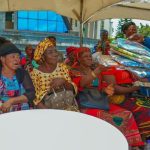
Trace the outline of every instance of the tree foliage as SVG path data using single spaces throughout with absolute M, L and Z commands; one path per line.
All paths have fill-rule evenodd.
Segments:
M 150 36 L 150 26 L 148 24 L 144 25 L 141 23 L 140 22 L 140 26 L 138 28 L 138 32 L 143 35 L 146 36 Z

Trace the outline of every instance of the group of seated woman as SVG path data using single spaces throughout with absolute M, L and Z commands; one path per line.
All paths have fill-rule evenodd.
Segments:
M 0 109 L 2 113 L 18 110 L 25 109 L 29 109 L 31 106 L 35 108 L 43 109 L 52 108 L 67 109 L 62 102 L 60 106 L 51 104 L 48 103 L 47 99 L 51 97 L 51 93 L 53 96 L 53 100 L 56 98 L 55 95 L 57 92 L 62 92 L 62 88 L 68 96 L 66 96 L 68 106 L 76 106 L 78 103 L 79 107 L 78 109 L 83 113 L 91 115 L 97 117 L 106 121 L 118 128 L 124 135 L 127 139 L 130 146 L 142 146 L 145 144 L 142 140 L 141 135 L 145 134 L 148 135 L 150 134 L 150 128 L 148 125 L 150 118 L 150 112 L 149 108 L 145 108 L 136 106 L 135 100 L 127 98 L 121 106 L 115 104 L 109 103 L 109 109 L 107 110 L 102 109 L 90 106 L 86 107 L 82 107 L 78 98 L 80 94 L 84 89 L 93 87 L 93 83 L 96 78 L 99 84 L 96 86 L 94 86 L 100 93 L 104 93 L 108 99 L 115 94 L 125 94 L 140 89 L 137 87 L 132 87 L 128 88 L 119 86 L 114 78 L 114 76 L 111 78 L 112 75 L 108 77 L 107 73 L 110 68 L 107 68 L 101 65 L 93 65 L 92 57 L 90 49 L 85 47 L 78 48 L 74 48 L 68 52 L 72 54 L 73 62 L 69 63 L 69 67 L 64 63 L 58 63 L 58 53 L 55 46 L 54 42 L 50 39 L 46 38 L 38 44 L 35 50 L 34 55 L 34 60 L 39 63 L 39 67 L 34 69 L 28 73 L 28 72 L 20 68 L 20 50 L 14 45 L 10 43 L 5 43 L 0 46 L 0 58 L 1 64 L 0 71 L 0 98 L 1 104 Z M 58 96 L 62 97 L 65 96 L 61 94 Z M 127 107 L 126 107 L 129 102 L 131 104 Z M 77 103 L 74 98 L 76 96 Z M 70 61 L 66 61 L 67 64 Z

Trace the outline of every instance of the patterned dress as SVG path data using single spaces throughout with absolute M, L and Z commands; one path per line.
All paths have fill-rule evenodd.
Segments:
M 112 101 L 112 103 L 117 104 L 119 104 L 122 108 L 127 109 L 132 112 L 139 129 L 140 133 L 143 137 L 149 137 L 150 135 L 150 97 L 146 97 L 146 95 L 142 97 L 138 97 L 138 94 L 137 96 L 132 94 L 128 94 L 124 95 L 114 95 Z M 110 68 L 112 69 L 106 71 L 102 73 L 102 77 L 104 75 L 114 75 L 116 82 L 119 85 L 128 87 L 126 86 L 134 82 L 132 75 L 127 71 L 123 70 L 117 70 L 113 68 Z M 101 87 L 103 87 L 103 83 L 102 82 Z
M 9 98 L 18 96 L 22 95 L 25 91 L 22 85 L 18 83 L 16 76 L 15 76 L 11 79 L 8 78 L 2 75 L 1 74 L 0 85 L 0 102 L 3 103 L 9 100 Z M 29 109 L 29 105 L 26 103 L 22 103 L 24 104 L 17 104 L 13 105 L 10 111 L 26 110 Z
M 123 133 L 127 140 L 130 146 L 139 146 L 144 144 L 142 141 L 137 125 L 131 112 L 125 109 L 113 104 L 110 104 L 109 107 L 110 107 L 109 111 L 105 111 L 100 109 L 88 108 L 82 108 L 81 111 L 86 114 L 91 115 L 104 120 L 108 122 L 116 127 Z M 81 81 L 83 77 L 83 73 L 81 73 L 76 67 L 74 70 L 73 68 L 70 72 L 73 81 L 77 86 L 79 91 L 78 92 L 82 91 L 84 88 L 80 86 L 80 81 Z M 90 84 L 89 86 L 91 86 Z
M 69 72 L 66 65 L 62 63 L 58 63 L 56 69 L 51 73 L 44 73 L 36 69 L 33 69 L 32 73 L 31 71 L 30 74 L 35 88 L 36 94 L 36 99 L 34 100 L 34 104 L 36 105 L 40 102 L 41 102 L 44 97 L 50 89 L 51 88 L 50 85 L 51 81 L 55 78 L 59 78 L 57 77 L 63 78 L 73 85 L 76 91 L 76 85 L 74 83 L 73 84 L 69 75 Z

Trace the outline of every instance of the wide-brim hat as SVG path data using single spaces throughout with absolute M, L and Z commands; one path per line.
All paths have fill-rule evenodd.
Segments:
M 3 56 L 14 53 L 18 53 L 21 54 L 21 52 L 14 44 L 10 43 L 5 43 L 7 44 L 2 44 L 4 45 L 0 46 L 0 56 Z

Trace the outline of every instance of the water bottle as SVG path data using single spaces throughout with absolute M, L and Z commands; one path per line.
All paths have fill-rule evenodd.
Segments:
M 146 143 L 144 150 L 150 150 L 150 139 L 148 139 L 147 138 Z

